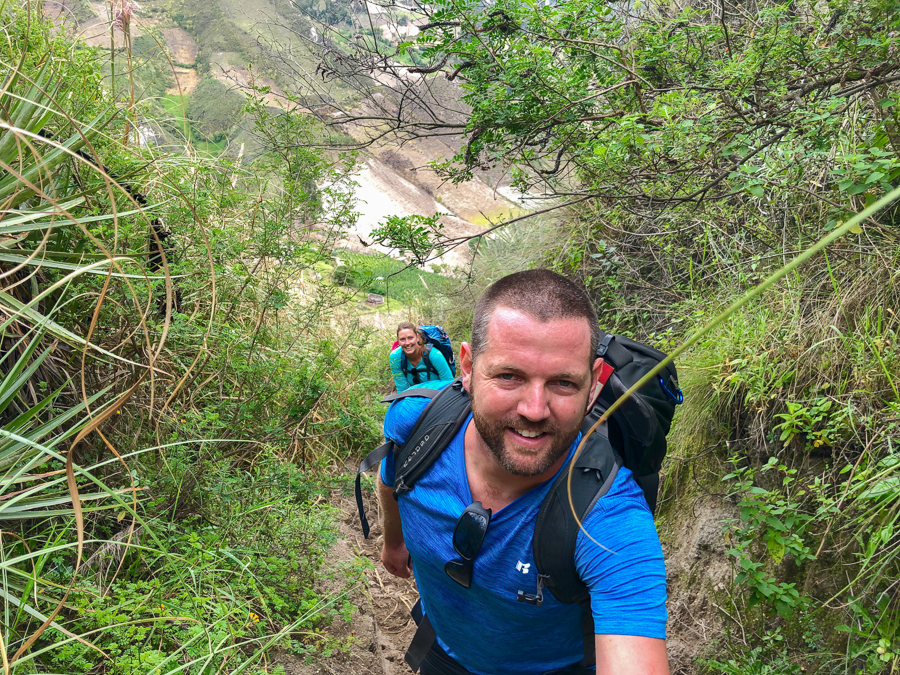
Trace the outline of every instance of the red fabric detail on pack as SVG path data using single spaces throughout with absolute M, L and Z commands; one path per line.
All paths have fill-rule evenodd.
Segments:
M 611 364 L 604 360 L 602 360 L 602 365 L 600 374 L 598 380 L 601 386 L 605 386 L 609 378 L 613 373 L 615 369 Z

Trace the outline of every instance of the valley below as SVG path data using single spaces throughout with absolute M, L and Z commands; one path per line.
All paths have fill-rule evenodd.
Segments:
M 303 106 L 304 81 L 295 92 L 288 90 L 284 76 L 278 82 L 250 61 L 255 55 L 262 64 L 273 57 L 262 48 L 275 32 L 299 50 L 308 47 L 278 21 L 272 7 L 259 0 L 256 4 L 233 6 L 224 1 L 218 12 L 208 12 L 257 47 L 256 53 L 245 46 L 244 51 L 212 51 L 213 47 L 203 43 L 208 27 L 190 33 L 172 18 L 174 4 L 151 0 L 135 9 L 130 40 L 150 42 L 156 47 L 147 49 L 135 64 L 137 79 L 146 86 L 138 94 L 152 111 L 162 105 L 170 116 L 164 128 L 142 127 L 142 142 L 180 151 L 187 130 L 198 150 L 253 161 L 255 140 L 247 133 L 248 121 L 233 102 L 230 111 L 234 119 L 218 120 L 218 128 L 229 128 L 214 137 L 203 132 L 204 118 L 197 115 L 198 98 L 223 93 L 243 96 L 260 96 L 274 114 L 284 111 L 314 112 Z M 359 146 L 354 191 L 358 219 L 338 245 L 353 252 L 386 255 L 402 259 L 402 253 L 373 241 L 371 232 L 391 216 L 439 216 L 444 236 L 452 240 L 470 237 L 507 218 L 527 212 L 527 198 L 510 188 L 508 177 L 494 169 L 458 185 L 440 178 L 431 165 L 452 158 L 461 148 L 460 138 L 436 134 L 399 142 L 389 134 L 385 140 L 370 143 L 371 129 L 355 122 L 340 123 L 341 114 L 326 115 L 333 131 L 343 135 L 347 144 Z M 125 50 L 125 35 L 119 27 L 109 28 L 110 8 L 108 4 L 83 0 L 44 0 L 44 13 L 84 45 L 108 51 L 112 43 L 121 58 Z M 469 247 L 463 242 L 440 255 L 434 255 L 425 268 L 450 270 L 465 268 L 471 261 Z M 408 37 L 414 26 L 397 26 L 385 9 L 368 2 L 367 11 L 382 19 L 387 33 L 397 40 Z M 363 115 L 372 111 L 363 102 L 346 108 L 345 116 Z M 222 86 L 205 93 L 202 83 L 212 81 Z M 159 97 L 145 95 L 154 88 L 161 92 Z M 155 80 L 145 82 L 144 73 Z

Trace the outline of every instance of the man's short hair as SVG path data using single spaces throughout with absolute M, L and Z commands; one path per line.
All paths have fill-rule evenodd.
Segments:
M 498 280 L 488 287 L 475 306 L 470 344 L 474 360 L 486 348 L 489 323 L 496 308 L 501 306 L 521 312 L 541 322 L 559 319 L 584 318 L 589 324 L 591 347 L 589 364 L 593 365 L 600 338 L 600 332 L 596 313 L 584 289 L 562 275 L 546 269 L 533 269 L 512 274 Z

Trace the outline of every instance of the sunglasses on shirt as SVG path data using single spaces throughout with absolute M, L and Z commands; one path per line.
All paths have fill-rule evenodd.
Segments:
M 485 509 L 480 502 L 476 501 L 469 505 L 462 513 L 456 525 L 453 536 L 453 546 L 459 558 L 447 562 L 445 566 L 445 573 L 457 583 L 467 589 L 471 587 L 473 575 L 474 560 L 477 556 L 483 544 L 490 521 L 492 513 L 490 509 Z

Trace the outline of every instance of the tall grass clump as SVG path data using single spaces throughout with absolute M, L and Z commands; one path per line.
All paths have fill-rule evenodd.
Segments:
M 0 13 L 5 38 L 0 49 L 0 290 L 0 552 L 0 654 L 4 672 L 163 673 L 263 672 L 266 655 L 275 649 L 304 656 L 328 642 L 317 633 L 322 622 L 352 610 L 339 583 L 333 594 L 315 591 L 333 534 L 334 512 L 323 504 L 323 471 L 346 463 L 378 438 L 369 398 L 374 396 L 366 329 L 333 315 L 350 297 L 313 274 L 354 216 L 348 185 L 353 160 L 265 145 L 273 133 L 316 133 L 299 113 L 266 116 L 259 106 L 254 117 L 264 155 L 251 167 L 160 153 L 136 143 L 128 125 L 140 125 L 139 116 L 127 117 L 103 87 L 103 54 L 66 41 L 27 7 L 5 4 Z M 351 569 L 347 584 L 359 581 Z

